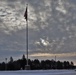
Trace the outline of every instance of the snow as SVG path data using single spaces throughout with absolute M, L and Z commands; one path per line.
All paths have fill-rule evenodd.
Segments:
M 18 71 L 0 71 L 0 75 L 76 75 L 76 71 L 72 70 L 22 70 Z

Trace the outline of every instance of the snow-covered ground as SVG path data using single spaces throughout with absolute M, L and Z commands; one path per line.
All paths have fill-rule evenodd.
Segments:
M 31 70 L 27 71 L 26 70 L 22 71 L 0 71 L 0 75 L 76 75 L 76 71 L 72 70 Z

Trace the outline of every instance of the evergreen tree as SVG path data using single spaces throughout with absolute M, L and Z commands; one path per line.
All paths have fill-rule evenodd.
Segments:
M 23 53 L 21 64 L 22 69 L 24 70 L 25 69 L 26 61 L 25 55 Z
M 8 64 L 8 70 L 14 70 L 13 58 L 14 57 L 10 57 L 10 60 Z

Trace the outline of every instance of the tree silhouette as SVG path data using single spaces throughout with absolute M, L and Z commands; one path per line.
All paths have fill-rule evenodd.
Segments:
M 43 70 L 48 69 L 74 69 L 76 66 L 73 65 L 75 64 L 71 61 L 72 62 L 66 61 L 62 62 L 60 61 L 56 61 L 52 59 L 53 60 L 41 60 L 41 63 L 38 59 L 30 60 L 29 58 L 28 62 L 31 68 L 31 70 L 34 70 L 45 69 Z M 23 69 L 24 70 L 25 69 L 26 61 L 25 55 L 23 54 L 22 58 L 14 61 L 12 56 L 11 58 L 10 56 L 10 60 L 11 61 L 7 62 L 7 70 L 18 70 Z M 0 70 L 5 70 L 5 62 L 1 62 L 3 63 L 0 63 Z
M 23 70 L 25 69 L 26 61 L 25 55 L 23 54 L 21 62 L 21 66 Z
M 8 64 L 8 70 L 14 70 L 13 58 L 14 57 L 10 57 L 10 60 Z

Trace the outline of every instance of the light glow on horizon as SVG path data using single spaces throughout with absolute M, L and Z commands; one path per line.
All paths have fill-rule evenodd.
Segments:
M 33 54 L 30 54 L 30 56 L 35 57 L 52 57 L 52 56 L 65 57 L 76 56 L 76 53 L 65 53 L 57 54 L 45 53 L 37 53 Z

